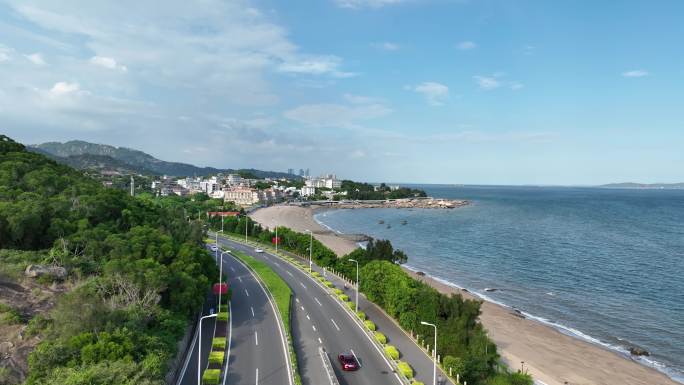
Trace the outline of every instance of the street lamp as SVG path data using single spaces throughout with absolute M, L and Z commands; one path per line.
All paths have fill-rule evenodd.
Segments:
M 221 303 L 222 305 L 221 298 L 222 288 L 221 286 L 223 277 L 222 273 L 223 261 L 223 256 L 224 254 L 228 254 L 231 252 L 227 251 L 221 251 L 220 269 L 219 286 L 219 299 L 218 312 L 222 311 L 221 310 Z
M 359 298 L 358 300 L 359 292 L 359 264 L 357 260 L 353 259 L 348 259 L 348 261 L 355 262 L 356 264 L 356 311 L 358 314 L 359 308 L 358 310 L 359 304 Z
M 276 223 L 275 230 L 275 242 L 276 254 L 278 254 L 278 246 L 279 242 L 278 233 L 278 227 Z
M 218 315 L 216 313 L 214 314 L 208 315 L 200 318 L 199 325 L 199 333 L 198 354 L 197 375 L 197 385 L 201 385 L 200 367 L 201 365 L 201 349 L 202 341 L 201 337 L 202 333 L 202 321 L 205 319 L 210 318 L 214 318 Z
M 434 347 L 433 358 L 434 362 L 433 369 L 433 385 L 436 385 L 436 378 L 437 356 L 437 326 L 434 324 L 423 321 L 421 321 L 422 326 L 423 325 L 430 326 L 434 328 Z
M 245 242 L 247 245 L 248 241 L 248 218 L 246 214 L 245 216 Z
M 312 253 L 313 243 L 312 231 L 307 229 L 307 230 L 304 231 L 310 233 L 310 244 L 309 248 L 310 254 L 310 274 L 312 271 Z

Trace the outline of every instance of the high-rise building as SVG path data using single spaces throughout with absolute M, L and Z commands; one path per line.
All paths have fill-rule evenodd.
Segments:
M 305 174 L 303 173 L 305 173 L 304 169 L 301 169 L 300 167 L 299 172 L 299 176 L 303 177 Z
M 294 170 L 293 168 L 289 168 L 288 170 L 288 174 L 290 175 L 294 175 Z
M 310 170 L 308 167 L 305 172 L 305 176 L 308 177 L 310 176 Z

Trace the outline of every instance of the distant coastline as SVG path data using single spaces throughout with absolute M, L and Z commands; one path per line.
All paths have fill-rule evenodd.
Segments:
M 622 183 L 613 183 L 597 186 L 598 188 L 627 189 L 684 189 L 684 183 L 658 183 L 648 184 L 629 182 Z

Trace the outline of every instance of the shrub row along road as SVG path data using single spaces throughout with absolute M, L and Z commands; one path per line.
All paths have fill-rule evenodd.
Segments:
M 332 296 L 330 292 L 320 286 L 304 272 L 268 253 L 255 253 L 253 248 L 227 239 L 219 238 L 220 244 L 230 249 L 238 250 L 266 263 L 287 282 L 293 292 L 295 310 L 292 311 L 293 338 L 296 352 L 299 360 L 300 374 L 305 385 L 320 385 L 329 384 L 318 349 L 322 345 L 328 353 L 341 385 L 379 385 L 388 384 L 399 385 L 401 382 L 382 352 L 375 346 L 353 319 Z M 354 353 L 362 367 L 356 372 L 342 372 L 336 356 L 343 352 Z M 261 359 L 265 359 L 271 353 L 265 352 Z
M 290 384 L 286 359 L 285 342 L 274 313 L 274 309 L 264 291 L 251 272 L 238 260 L 226 253 L 223 258 L 223 274 L 228 277 L 228 285 L 232 289 L 231 314 L 232 329 L 229 342 L 230 350 L 227 372 L 221 383 L 226 384 L 286 385 Z M 202 332 L 202 368 L 206 367 L 211 343 L 214 319 L 204 320 Z M 197 385 L 196 373 L 197 343 L 192 350 L 187 369 L 179 385 Z

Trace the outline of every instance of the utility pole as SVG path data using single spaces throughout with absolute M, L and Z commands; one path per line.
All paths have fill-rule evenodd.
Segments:
M 130 178 L 130 196 L 133 197 L 135 196 L 135 183 L 133 175 L 131 175 Z

